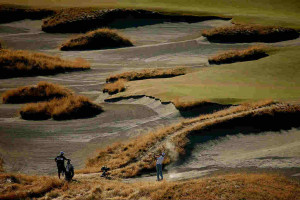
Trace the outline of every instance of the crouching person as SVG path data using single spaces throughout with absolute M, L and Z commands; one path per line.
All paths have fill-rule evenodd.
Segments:
M 74 175 L 74 168 L 70 161 L 71 161 L 70 158 L 67 162 L 65 174 L 65 178 L 67 181 L 71 181 Z

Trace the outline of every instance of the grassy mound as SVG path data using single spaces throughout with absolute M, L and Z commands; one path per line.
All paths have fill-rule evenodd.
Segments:
M 128 39 L 120 35 L 117 31 L 104 28 L 106 29 L 100 29 L 93 31 L 87 33 L 73 38 L 61 45 L 60 50 L 66 51 L 71 50 L 91 50 L 102 49 L 113 48 L 124 47 L 133 46 L 132 42 Z
M 208 60 L 210 64 L 221 64 L 239 62 L 246 61 L 255 60 L 268 56 L 268 55 L 266 52 L 266 48 L 258 46 L 254 46 L 252 47 L 247 48 L 249 49 L 241 50 L 230 50 L 212 57 Z
M 104 89 L 103 87 L 103 92 L 106 93 L 110 94 L 110 95 L 125 91 L 125 81 L 123 79 L 119 79 L 118 81 L 111 83 L 109 83 L 105 84 Z
M 214 42 L 220 42 L 224 43 L 231 42 L 275 42 L 281 41 L 295 39 L 299 37 L 299 32 L 291 28 L 287 28 L 272 26 L 247 25 L 236 25 L 234 26 L 220 27 L 209 30 L 204 30 L 202 33 L 203 36 L 207 37 L 208 40 Z
M 300 106 L 296 105 L 280 104 L 274 104 L 271 100 L 259 103 L 242 105 L 233 107 L 207 115 L 202 115 L 196 118 L 185 120 L 181 122 L 145 135 L 128 142 L 117 143 L 100 151 L 97 157 L 88 160 L 86 167 L 80 172 L 87 173 L 97 171 L 101 165 L 107 165 L 112 169 L 111 174 L 118 177 L 133 177 L 149 171 L 155 171 L 155 159 L 152 155 L 164 151 L 167 155 L 163 164 L 168 164 L 179 158 L 177 156 L 173 157 L 174 153 L 180 155 L 184 155 L 186 147 L 189 141 L 189 136 L 193 134 L 200 134 L 205 135 L 205 129 L 225 127 L 229 130 L 239 125 L 252 126 L 257 127 L 257 130 L 274 130 L 295 127 L 300 125 L 297 119 L 300 115 Z M 174 148 L 168 148 L 169 144 L 173 144 Z
M 109 76 L 106 80 L 107 83 L 116 81 L 122 79 L 129 81 L 146 79 L 161 78 L 175 77 L 176 76 L 183 75 L 186 73 L 186 69 L 185 68 L 177 67 L 179 68 L 163 69 L 145 69 L 141 71 L 126 72 L 119 74 Z
M 2 94 L 2 102 L 5 103 L 25 103 L 29 102 L 46 101 L 55 98 L 60 98 L 68 96 L 72 94 L 73 93 L 69 90 L 57 84 L 50 83 L 46 82 L 40 82 L 35 86 L 26 86 L 7 91 Z
M 90 65 L 86 61 L 82 59 L 78 59 L 74 61 L 70 61 L 64 60 L 59 57 L 40 53 L 35 53 L 28 51 L 0 49 L 0 78 L 22 77 L 25 76 L 49 75 L 74 71 L 80 71 L 90 69 Z
M 34 20 L 41 19 L 48 17 L 54 14 L 56 12 L 53 10 L 48 9 L 30 8 L 26 6 L 6 5 L 0 5 L 0 23 L 8 23 L 14 21 L 22 20 L 26 19 L 30 19 Z
M 108 27 L 113 28 L 119 28 L 134 27 L 144 25 L 159 23 L 166 21 L 181 21 L 194 22 L 203 20 L 208 19 L 219 18 L 217 17 L 204 17 L 194 16 L 182 14 L 165 14 L 158 12 L 144 10 L 132 9 L 110 9 L 88 8 L 70 8 L 68 9 L 64 9 L 58 12 L 53 16 L 43 21 L 42 30 L 46 32 L 67 32 L 69 33 L 84 32 L 98 28 Z
M 91 102 L 87 97 L 81 96 L 75 96 L 72 95 L 58 99 L 54 99 L 48 102 L 32 103 L 28 104 L 21 108 L 20 114 L 23 119 L 28 120 L 45 120 L 51 118 L 55 120 L 62 120 L 75 119 L 91 117 L 97 115 L 103 111 L 102 107 L 98 105 Z
M 62 181 L 58 180 L 57 178 L 44 176 L 32 176 L 21 174 L 0 174 L 0 199 L 4 200 L 13 199 L 31 199 L 40 197 L 44 196 L 47 192 L 49 192 L 54 189 L 62 186 Z

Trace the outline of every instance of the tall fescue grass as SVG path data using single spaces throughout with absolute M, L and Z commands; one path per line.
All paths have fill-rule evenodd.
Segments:
M 115 30 L 110 29 L 106 28 L 101 28 L 103 29 L 98 29 L 72 38 L 66 42 L 61 45 L 60 50 L 66 51 L 75 50 L 94 50 L 99 49 L 116 48 L 133 46 L 132 42 L 130 40 L 123 36 Z
M 110 95 L 125 91 L 126 87 L 125 89 L 125 82 L 127 82 L 123 79 L 121 79 L 117 81 L 112 83 L 108 83 L 104 85 L 103 92 L 106 93 L 110 94 Z
M 103 111 L 102 107 L 90 101 L 87 97 L 71 95 L 69 96 L 58 99 L 56 98 L 48 102 L 32 103 L 28 104 L 21 108 L 20 114 L 23 119 L 30 120 L 43 120 L 51 118 L 55 120 L 64 120 L 84 118 L 95 116 Z
M 221 64 L 239 62 L 246 61 L 255 60 L 268 56 L 268 55 L 266 52 L 266 47 L 260 46 L 253 46 L 243 50 L 230 50 L 219 54 L 212 57 L 208 60 L 210 64 Z
M 155 169 L 155 159 L 153 155 L 163 152 L 168 153 L 163 164 L 167 164 L 177 159 L 176 155 L 183 155 L 185 152 L 185 148 L 189 141 L 188 138 L 190 134 L 196 134 L 198 133 L 205 134 L 205 129 L 211 127 L 217 127 L 220 125 L 229 124 L 235 120 L 237 121 L 236 126 L 240 123 L 249 122 L 250 125 L 253 120 L 253 123 L 261 128 L 268 127 L 276 122 L 278 126 L 287 127 L 299 124 L 295 119 L 300 116 L 300 106 L 296 105 L 280 104 L 275 104 L 271 100 L 257 103 L 236 106 L 216 112 L 212 114 L 202 115 L 200 117 L 185 120 L 180 123 L 155 131 L 139 137 L 128 142 L 118 143 L 104 149 L 100 150 L 98 156 L 87 161 L 86 168 L 79 172 L 86 173 L 98 171 L 103 164 L 111 167 L 113 176 L 124 177 L 133 177 L 141 174 L 146 171 L 150 171 Z M 169 148 L 166 143 L 166 137 L 171 145 L 172 149 Z M 287 118 L 287 121 L 282 120 Z
M 64 60 L 57 56 L 51 56 L 46 54 L 20 50 L 16 50 L 0 49 L 0 78 L 20 77 L 25 76 L 47 75 L 67 72 L 76 71 L 80 71 L 90 69 L 89 63 L 83 59 L 79 58 L 73 61 Z
M 194 16 L 190 15 L 170 13 L 171 12 L 165 13 L 145 10 L 137 9 L 110 9 L 88 8 L 69 8 L 65 9 L 62 9 L 52 16 L 48 18 L 43 21 L 42 30 L 46 32 L 61 33 L 81 33 L 105 27 L 114 28 L 124 28 L 141 26 L 156 23 L 161 23 L 165 21 L 192 22 L 202 21 L 206 19 L 214 19 L 219 17 Z
M 248 25 L 236 25 L 234 26 L 219 27 L 208 30 L 204 30 L 202 33 L 203 36 L 207 37 L 208 40 L 214 42 L 270 42 L 275 42 L 299 38 L 299 33 L 295 30 L 290 28 L 286 28 L 273 26 Z
M 72 94 L 72 91 L 57 84 L 55 84 L 47 82 L 41 81 L 43 82 L 39 82 L 36 86 L 25 86 L 10 90 L 6 91 L 1 95 L 2 99 L 2 103 L 25 103 L 29 102 L 46 101 L 55 98 L 60 98 L 68 96 Z
M 21 174 L 0 174 L 0 199 L 2 200 L 15 199 L 31 199 L 40 197 L 44 196 L 47 192 L 49 192 L 54 189 L 62 186 L 62 181 L 56 178 L 47 176 L 32 176 Z
M 300 187 L 299 182 L 278 174 L 256 173 L 244 173 L 234 173 L 218 175 L 196 179 L 181 181 L 173 181 L 149 182 L 139 181 L 132 183 L 128 183 L 117 180 L 106 180 L 99 177 L 87 178 L 80 178 L 77 182 L 63 183 L 56 178 L 22 175 L 6 174 L 0 175 L 0 199 L 31 199 L 40 197 L 43 199 L 54 199 L 58 197 L 61 199 L 101 199 L 148 200 L 191 199 L 195 200 L 202 199 L 208 200 L 223 199 L 237 200 L 246 199 L 264 200 L 269 199 L 292 200 L 296 200 L 300 191 Z M 6 180 L 15 180 L 13 183 Z
M 38 19 L 42 19 L 52 15 L 56 12 L 55 11 L 50 9 L 42 9 L 26 7 L 27 6 L 8 5 L 3 4 L 1 5 L 0 6 L 0 23 L 6 23 L 14 21 L 28 19 L 32 19 L 36 20 Z
M 178 68 L 162 69 L 146 69 L 139 71 L 126 72 L 119 74 L 109 76 L 106 80 L 107 83 L 112 82 L 114 82 L 118 80 L 123 79 L 127 81 L 140 80 L 144 79 L 161 78 L 165 78 L 177 76 L 186 74 L 186 69 L 182 67 L 176 67 Z

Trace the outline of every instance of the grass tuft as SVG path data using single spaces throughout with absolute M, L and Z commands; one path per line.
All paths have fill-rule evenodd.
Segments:
M 105 84 L 104 89 L 103 87 L 103 92 L 106 93 L 110 94 L 110 95 L 125 91 L 125 82 L 127 82 L 123 79 L 119 79 L 118 81 L 111 83 L 109 83 Z
M 214 42 L 225 42 L 223 43 L 232 42 L 275 42 L 287 40 L 295 39 L 299 37 L 299 33 L 295 30 L 290 28 L 286 28 L 273 26 L 248 25 L 247 25 L 237 25 L 233 26 L 220 27 L 209 30 L 204 30 L 202 33 L 203 36 L 207 37 L 208 40 Z
M 124 73 L 113 75 L 109 76 L 106 80 L 107 83 L 117 81 L 121 79 L 125 79 L 127 81 L 140 80 L 147 79 L 160 78 L 164 78 L 173 77 L 186 74 L 186 69 L 182 67 L 176 67 L 178 68 L 164 69 L 145 69 L 141 71 L 124 72 Z
M 52 74 L 63 73 L 73 71 L 80 71 L 90 69 L 89 63 L 83 59 L 78 58 L 77 60 L 73 61 L 69 61 L 61 59 L 60 57 L 47 55 L 48 54 L 29 52 L 31 51 L 0 49 L 0 78 L 22 77 L 25 76 L 48 75 Z
M 115 30 L 107 29 L 108 28 L 104 28 L 102 29 L 94 30 L 82 35 L 77 36 L 69 40 L 63 44 L 61 45 L 60 50 L 66 51 L 73 50 L 93 50 L 100 49 L 115 48 L 133 46 L 132 42 L 128 39 L 122 36 Z
M 268 55 L 266 52 L 266 47 L 258 46 L 253 46 L 243 50 L 232 50 L 221 53 L 212 57 L 208 60 L 210 64 L 221 64 L 239 62 L 246 61 L 255 60 L 268 56 Z
M 55 98 L 60 98 L 68 96 L 72 94 L 73 93 L 69 90 L 57 84 L 50 83 L 41 81 L 36 85 L 38 86 L 27 86 L 21 87 L 7 91 L 2 94 L 2 102 L 6 104 L 9 103 L 24 103 L 42 101 L 46 101 Z
M 20 114 L 23 119 L 28 120 L 45 120 L 51 118 L 55 120 L 66 120 L 73 119 L 86 118 L 94 116 L 104 111 L 101 106 L 94 103 L 90 101 L 87 97 L 70 95 L 71 96 L 64 97 L 59 99 L 55 98 L 48 102 L 32 103 L 28 104 L 21 108 Z

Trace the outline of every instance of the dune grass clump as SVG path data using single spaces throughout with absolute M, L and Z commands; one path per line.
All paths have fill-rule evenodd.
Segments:
M 22 77 L 25 76 L 50 75 L 74 71 L 79 71 L 91 69 L 89 63 L 83 59 L 79 59 L 72 61 L 64 60 L 57 56 L 51 56 L 46 54 L 20 50 L 14 50 L 0 49 L 0 78 Z
M 7 23 L 20 20 L 29 19 L 37 20 L 38 19 L 42 19 L 50 16 L 54 14 L 55 12 L 54 10 L 48 9 L 31 8 L 26 6 L 11 5 L 7 5 L 3 4 L 5 5 L 0 5 L 0 23 Z
M 68 96 L 72 94 L 72 91 L 57 84 L 55 84 L 47 82 L 41 81 L 43 82 L 39 82 L 36 86 L 25 86 L 10 90 L 7 91 L 2 94 L 2 103 L 24 103 L 42 101 L 46 101 L 55 98 L 60 98 Z
M 3 173 L 5 174 L 0 174 L 0 199 L 2 200 L 15 199 L 31 199 L 41 197 L 45 195 L 48 192 L 56 188 L 60 188 L 63 184 L 64 183 L 60 180 L 56 178 L 47 176 L 33 176 L 21 174 L 9 174 Z
M 112 82 L 119 81 L 117 80 L 123 79 L 127 81 L 140 80 L 146 79 L 161 78 L 166 78 L 173 77 L 186 74 L 186 69 L 182 67 L 176 67 L 178 68 L 164 69 L 146 69 L 139 71 L 126 72 L 119 74 L 109 76 L 106 80 L 107 83 Z
M 209 30 L 204 30 L 202 33 L 203 36 L 207 37 L 208 40 L 214 42 L 220 42 L 224 43 L 231 42 L 229 43 L 242 42 L 275 42 L 287 40 L 295 39 L 299 37 L 299 32 L 294 29 L 290 28 L 286 28 L 273 26 L 248 25 L 247 25 L 237 25 L 233 26 L 220 27 Z
M 268 56 L 268 55 L 266 52 L 266 47 L 258 46 L 253 46 L 243 50 L 230 50 L 223 53 L 221 53 L 212 57 L 208 60 L 210 64 L 224 64 L 228 63 L 241 62 L 246 61 L 255 60 Z
M 52 118 L 55 120 L 66 120 L 73 119 L 86 118 L 94 116 L 104 111 L 101 106 L 94 103 L 90 101 L 87 97 L 81 96 L 69 95 L 71 96 L 64 97 L 59 99 L 55 98 L 48 102 L 32 103 L 28 104 L 21 108 L 20 114 L 23 119 L 28 120 L 44 120 Z
M 98 29 L 75 37 L 69 40 L 61 45 L 60 50 L 66 51 L 75 50 L 94 50 L 99 49 L 116 48 L 133 46 L 132 42 L 128 39 L 123 36 L 122 36 L 115 30 L 104 28 L 100 29 Z
M 117 81 L 112 83 L 108 83 L 104 85 L 103 92 L 106 93 L 110 94 L 110 95 L 125 91 L 126 87 L 125 89 L 125 83 L 126 81 L 122 79 L 121 79 Z
M 163 23 L 164 21 L 173 22 L 195 22 L 202 21 L 206 19 L 215 19 L 219 17 L 201 16 L 194 16 L 187 14 L 179 14 L 167 12 L 159 12 L 147 10 L 139 9 L 108 9 L 93 7 L 95 8 L 72 8 L 62 9 L 58 11 L 52 16 L 44 20 L 43 21 L 42 30 L 46 32 L 57 33 L 82 33 L 100 28 L 106 27 L 113 28 L 124 28 L 141 26 L 154 24 L 159 23 Z

